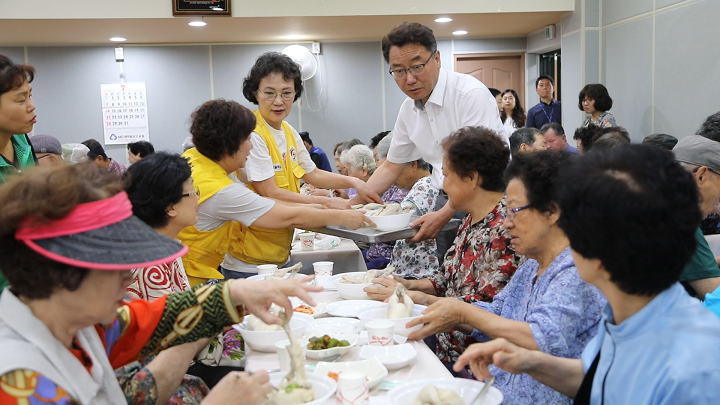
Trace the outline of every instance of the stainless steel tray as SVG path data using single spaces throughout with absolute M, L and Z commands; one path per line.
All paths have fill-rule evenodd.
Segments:
M 412 238 L 418 232 L 419 228 L 413 228 L 409 227 L 392 231 L 380 231 L 371 227 L 367 227 L 351 230 L 342 226 L 328 226 L 326 227 L 310 229 L 312 231 L 336 236 L 369 243 L 375 243 L 390 242 L 402 239 Z M 457 230 L 461 224 L 461 220 L 457 219 L 452 219 L 444 226 L 443 231 L 453 230 Z M 410 222 L 415 221 L 418 217 L 413 216 Z

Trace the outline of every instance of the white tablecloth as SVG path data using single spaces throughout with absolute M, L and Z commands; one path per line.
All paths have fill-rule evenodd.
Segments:
M 284 267 L 290 266 L 301 261 L 304 264 L 300 271 L 303 274 L 314 274 L 312 263 L 319 261 L 330 261 L 334 262 L 333 274 L 340 273 L 366 271 L 368 270 L 360 250 L 352 240 L 348 239 L 341 239 L 340 245 L 330 250 L 301 251 L 300 241 L 294 241 L 291 250 L 290 261 Z
M 426 378 L 452 378 L 452 374 L 448 371 L 423 341 L 408 341 L 419 354 L 413 363 L 403 368 L 396 370 L 389 370 L 389 374 L 383 380 L 390 380 L 408 381 Z M 279 369 L 279 361 L 277 353 L 265 353 L 253 351 L 246 345 L 246 370 L 251 371 Z M 319 293 L 312 293 L 313 298 L 318 302 L 324 302 L 329 303 L 342 300 L 337 292 L 328 291 Z M 379 390 L 376 386 L 371 392 L 370 405 L 381 405 L 390 404 L 385 396 L 386 391 Z M 355 346 L 337 361 L 352 361 L 359 360 L 360 346 Z M 324 405 L 336 405 L 334 394 Z M 317 364 L 315 360 L 307 359 L 305 364 Z

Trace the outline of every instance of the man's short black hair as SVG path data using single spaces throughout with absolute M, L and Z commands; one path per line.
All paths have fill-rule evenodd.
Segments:
M 501 91 L 495 88 L 488 88 L 488 89 L 491 93 L 494 98 L 501 94 Z
M 696 134 L 707 138 L 716 141 L 720 142 L 720 111 L 707 117 L 698 130 Z
M 514 157 L 523 143 L 529 146 L 532 146 L 536 140 L 536 135 L 541 134 L 539 130 L 533 127 L 528 127 L 526 128 L 521 128 L 517 130 L 511 135 L 509 139 L 510 145 L 510 149 L 511 153 Z
M 257 60 L 243 81 L 243 94 L 247 100 L 254 104 L 258 105 L 257 94 L 261 80 L 272 73 L 281 73 L 285 81 L 293 81 L 295 94 L 294 101 L 301 97 L 303 91 L 303 87 L 299 65 L 288 56 L 278 52 L 268 52 L 261 55 Z
M 127 144 L 127 149 L 135 155 L 140 156 L 138 157 L 144 158 L 150 154 L 155 153 L 154 146 L 150 142 L 144 141 L 137 141 L 139 142 L 134 142 Z
M 679 165 L 670 154 L 658 148 L 644 145 L 630 145 L 610 151 L 598 151 L 578 159 L 561 174 L 562 191 L 559 201 L 561 212 L 559 224 L 568 237 L 573 250 L 588 259 L 599 259 L 610 275 L 610 279 L 619 289 L 628 294 L 650 296 L 660 293 L 679 280 L 680 275 L 696 248 L 695 236 L 701 217 L 699 208 L 697 187 L 690 173 Z
M 608 150 L 613 149 L 631 144 L 627 139 L 615 133 L 610 132 L 610 133 L 603 134 L 595 140 L 593 142 L 592 149 L 593 151 L 604 150 Z
M 389 54 L 391 46 L 402 47 L 408 44 L 418 44 L 424 47 L 428 52 L 432 53 L 437 50 L 437 44 L 433 32 L 430 28 L 419 23 L 409 22 L 403 22 L 396 26 L 387 34 L 382 39 L 381 44 L 383 56 L 386 62 L 389 63 Z
M 545 124 L 540 128 L 540 132 L 544 135 L 547 130 L 549 129 L 553 129 L 555 133 L 559 136 L 561 136 L 565 135 L 565 132 L 563 127 L 558 123 L 554 122 L 550 122 L 550 123 Z
M 191 177 L 191 169 L 186 159 L 177 154 L 165 152 L 159 152 L 151 154 L 128 167 L 124 175 L 126 183 L 126 191 L 133 207 L 133 214 L 152 227 L 157 229 L 166 226 L 169 222 L 166 209 L 172 204 L 177 204 L 183 197 L 183 183 Z
M 313 146 L 313 143 L 309 135 L 309 132 L 305 131 L 301 131 L 303 132 L 299 132 L 299 134 L 303 142 L 307 142 L 309 145 Z
M 379 143 L 379 142 L 387 136 L 391 131 L 383 131 L 371 138 L 371 142 L 369 146 L 370 149 L 374 149 Z
M 505 180 L 509 183 L 512 179 L 517 179 L 522 182 L 526 190 L 526 197 L 531 207 L 541 212 L 555 212 L 557 208 L 557 202 L 560 186 L 559 174 L 562 168 L 569 165 L 574 155 L 566 151 L 547 150 L 524 154 L 519 154 L 513 157 L 505 172 Z
M 536 80 L 535 84 L 536 88 L 537 88 L 540 81 L 544 79 L 546 79 L 550 81 L 553 86 L 554 86 L 554 80 L 551 76 L 547 75 L 540 75 Z

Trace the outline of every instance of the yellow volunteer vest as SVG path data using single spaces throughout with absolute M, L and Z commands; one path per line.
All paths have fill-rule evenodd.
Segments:
M 229 240 L 229 234 L 232 224 L 231 220 L 216 229 L 211 231 L 200 231 L 194 226 L 188 226 L 181 231 L 177 238 L 184 244 L 189 247 L 188 253 L 182 258 L 185 271 L 189 277 L 208 279 L 224 279 L 224 277 L 217 269 L 222 262 L 228 250 Z M 215 162 L 198 152 L 196 148 L 191 148 L 181 155 L 189 160 L 192 170 L 192 176 L 194 184 L 199 190 L 200 196 L 199 205 L 222 189 L 235 183 L 228 176 L 227 172 Z
M 290 228 L 282 229 L 269 229 L 252 226 L 248 227 L 236 222 L 232 224 L 229 253 L 236 258 L 244 262 L 254 264 L 273 264 L 282 265 L 288 260 L 294 229 Z M 282 127 L 285 135 L 287 147 L 286 156 L 284 161 L 276 142 L 259 111 L 254 111 L 258 123 L 253 131 L 258 133 L 266 144 L 273 164 L 276 184 L 280 188 L 299 193 L 300 185 L 300 178 L 306 173 L 298 163 L 298 149 L 292 129 L 286 122 L 282 122 Z

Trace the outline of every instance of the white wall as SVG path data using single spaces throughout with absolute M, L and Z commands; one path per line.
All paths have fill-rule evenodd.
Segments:
M 720 62 L 716 51 L 720 30 L 717 18 L 720 13 L 720 0 L 576 0 L 576 12 L 563 17 L 562 53 L 563 57 L 563 114 L 566 131 L 571 133 L 581 122 L 583 115 L 577 108 L 577 95 L 585 84 L 600 82 L 607 86 L 614 103 L 611 110 L 618 124 L 627 128 L 634 142 L 638 142 L 651 133 L 667 133 L 680 138 L 694 133 L 706 117 L 720 110 L 715 100 L 720 89 Z

